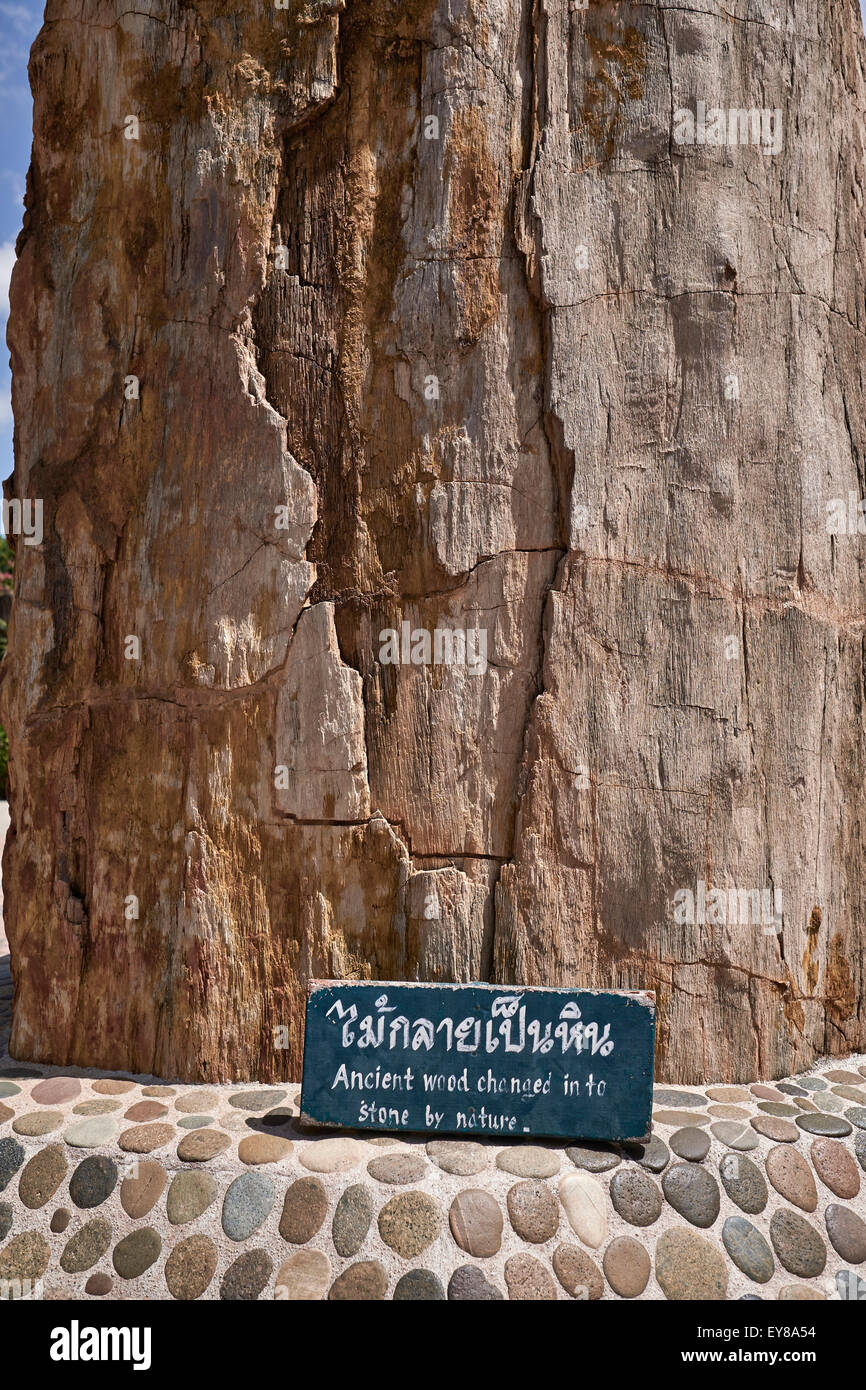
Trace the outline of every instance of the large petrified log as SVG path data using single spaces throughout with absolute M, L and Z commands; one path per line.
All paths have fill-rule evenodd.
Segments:
M 675 1081 L 778 1074 L 866 1043 L 863 996 L 864 682 L 864 42 L 853 0 L 733 0 L 722 8 L 519 0 L 137 1 L 51 0 L 31 59 L 36 134 L 9 321 L 17 447 L 11 497 L 43 502 L 43 543 L 20 542 L 1 714 L 11 736 L 11 815 L 4 865 L 15 994 L 13 1055 L 198 1079 L 297 1076 L 302 1039 L 302 991 L 310 975 L 626 986 L 658 991 L 660 1076 Z

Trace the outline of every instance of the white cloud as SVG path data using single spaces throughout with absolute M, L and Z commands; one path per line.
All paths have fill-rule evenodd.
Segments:
M 12 424 L 13 420 L 11 401 L 11 390 L 8 388 L 4 390 L 0 390 L 0 429 Z
M 14 242 L 7 241 L 0 244 L 0 322 L 5 322 L 9 314 L 9 285 L 11 273 L 16 260 Z

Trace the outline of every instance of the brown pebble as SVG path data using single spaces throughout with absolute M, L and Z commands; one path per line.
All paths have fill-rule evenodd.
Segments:
M 85 1285 L 85 1293 L 94 1296 L 102 1296 L 106 1295 L 111 1291 L 113 1284 L 112 1278 L 104 1273 L 98 1272 L 91 1275 L 88 1279 Z
M 560 1283 L 569 1295 L 579 1301 L 594 1301 L 600 1299 L 603 1291 L 604 1282 L 600 1271 L 589 1255 L 573 1244 L 563 1243 L 556 1247 L 552 1257 L 553 1268 Z
M 385 1299 L 388 1280 L 384 1268 L 377 1260 L 358 1262 L 350 1266 L 336 1279 L 327 1296 L 330 1301 L 381 1301 Z
M 768 1152 L 765 1162 L 766 1174 L 776 1191 L 789 1202 L 807 1212 L 815 1211 L 818 1204 L 817 1190 L 812 1172 L 803 1156 L 795 1149 L 778 1146 Z
M 608 1281 L 615 1292 L 624 1298 L 636 1298 L 645 1290 L 650 1276 L 651 1266 L 649 1254 L 639 1242 L 628 1236 L 622 1236 L 613 1240 L 606 1250 L 603 1261 L 603 1269 Z
M 549 1272 L 539 1260 L 529 1254 L 519 1253 L 509 1258 L 505 1264 L 504 1273 L 510 1299 L 514 1301 L 555 1301 L 557 1297 L 556 1288 Z
M 138 1219 L 146 1215 L 153 1207 L 161 1195 L 166 1183 L 166 1173 L 158 1163 L 146 1161 L 136 1163 L 134 1174 L 121 1181 L 120 1198 L 123 1209 L 132 1219 Z
M 102 1095 L 118 1095 L 125 1094 L 135 1089 L 135 1082 L 110 1079 L 103 1079 L 91 1082 L 91 1089 L 96 1093 Z
M 817 1138 L 812 1142 L 810 1151 L 814 1168 L 823 1184 L 831 1190 L 835 1195 L 844 1199 L 850 1199 L 858 1195 L 860 1188 L 860 1179 L 858 1167 L 853 1157 L 843 1144 L 831 1138 Z
M 158 1119 L 167 1114 L 167 1107 L 150 1100 L 143 1100 L 131 1106 L 125 1113 L 125 1118 L 136 1123 Z

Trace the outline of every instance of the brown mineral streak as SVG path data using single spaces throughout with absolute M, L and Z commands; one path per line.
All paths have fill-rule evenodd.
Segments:
M 4 885 L 15 989 L 13 1056 L 198 1080 L 299 1078 L 305 990 L 310 979 L 421 980 L 655 990 L 658 1077 L 674 1083 L 787 1075 L 819 1056 L 863 1048 L 864 584 L 855 538 L 825 534 L 823 500 L 863 492 L 863 36 L 849 0 L 791 0 L 785 32 L 683 9 L 476 0 L 458 14 L 438 0 L 295 0 L 285 12 L 259 0 L 184 3 L 51 0 L 31 57 L 35 139 L 10 314 L 16 466 L 10 494 L 44 499 L 44 544 L 16 547 L 16 588 L 0 700 L 12 752 Z M 674 146 L 672 112 L 692 103 L 696 54 L 710 93 L 783 110 L 784 154 Z M 782 925 L 678 926 L 671 900 L 701 877 L 711 886 L 782 887 Z M 380 632 L 410 626 L 487 629 L 488 669 L 381 664 Z M 141 140 L 123 139 L 126 113 L 139 114 Z M 140 377 L 140 400 L 123 401 L 127 375 Z M 740 380 L 735 406 L 721 388 L 728 372 Z M 140 636 L 141 660 L 125 659 L 127 635 Z

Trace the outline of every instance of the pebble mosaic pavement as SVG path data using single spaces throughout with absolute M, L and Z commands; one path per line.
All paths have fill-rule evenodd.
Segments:
M 469 1142 L 314 1131 L 299 1126 L 297 1086 L 189 1085 L 16 1063 L 7 1053 L 12 990 L 6 941 L 0 935 L 0 1281 L 33 1280 L 45 1299 L 401 1300 L 736 1299 L 866 1299 L 866 1058 L 851 1058 L 769 1086 L 655 1087 L 653 1137 L 647 1146 Z

